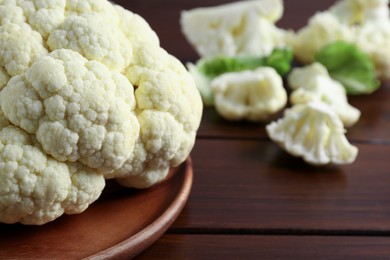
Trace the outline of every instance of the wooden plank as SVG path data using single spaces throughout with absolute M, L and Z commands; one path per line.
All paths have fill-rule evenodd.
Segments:
M 137 259 L 246 259 L 388 259 L 390 252 L 390 239 L 385 237 L 343 237 L 299 236 L 245 236 L 217 235 L 165 235 L 151 247 L 142 253 Z
M 350 165 L 343 166 L 313 167 L 306 164 L 300 159 L 291 156 L 284 152 L 274 143 L 258 140 L 201 140 L 197 141 L 192 154 L 194 165 L 194 184 L 188 204 L 174 225 L 174 229 L 202 229 L 206 230 L 225 229 L 268 230 L 266 229 L 297 230 L 357 231 L 364 231 L 386 232 L 390 231 L 390 160 L 389 162 L 390 145 L 357 144 L 360 152 L 356 162 Z

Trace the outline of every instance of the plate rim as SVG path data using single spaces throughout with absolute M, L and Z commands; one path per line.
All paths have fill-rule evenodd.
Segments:
M 183 167 L 183 172 L 177 172 L 184 175 L 182 183 L 178 193 L 167 209 L 155 220 L 143 229 L 134 235 L 111 247 L 87 257 L 83 259 L 93 260 L 100 259 L 116 259 L 133 258 L 149 247 L 155 242 L 164 234 L 177 218 L 186 204 L 192 187 L 193 179 L 193 167 L 192 158 L 189 156 L 183 164 L 177 167 Z

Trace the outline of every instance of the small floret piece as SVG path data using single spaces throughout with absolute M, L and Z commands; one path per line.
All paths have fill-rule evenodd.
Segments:
M 289 85 L 295 90 L 291 93 L 290 100 L 293 105 L 298 104 L 307 103 L 318 100 L 327 103 L 336 113 L 342 121 L 345 127 L 349 127 L 356 123 L 360 117 L 360 111 L 348 103 L 346 92 L 343 86 L 338 82 L 332 79 L 328 74 L 325 67 L 324 67 L 319 63 L 314 63 L 303 68 L 294 68 L 288 78 Z
M 374 23 L 389 22 L 389 7 L 388 9 L 389 0 L 338 0 L 334 5 L 330 7 L 328 11 L 335 16 L 343 23 L 351 26 L 360 25 L 368 23 Z
M 373 1 L 357 0 L 339 0 L 327 10 L 317 13 L 309 19 L 308 24 L 297 32 L 296 36 L 291 38 L 291 42 L 296 56 L 302 63 L 310 63 L 314 61 L 314 55 L 324 46 L 336 41 L 342 41 L 356 44 L 359 49 L 368 54 L 374 63 L 377 76 L 382 79 L 388 79 L 390 76 L 390 53 L 387 48 L 390 42 L 390 17 L 389 13 L 388 0 L 377 0 Z
M 236 57 L 220 56 L 212 58 L 203 58 L 198 60 L 196 64 L 188 63 L 187 66 L 194 79 L 205 105 L 209 106 L 214 105 L 214 95 L 211 87 L 211 83 L 213 79 L 225 73 L 232 72 L 236 72 L 248 70 L 253 70 L 259 67 L 273 67 L 281 76 L 285 76 L 290 71 L 293 55 L 292 51 L 289 49 L 274 49 L 270 55 L 265 57 L 250 56 Z
M 263 67 L 252 71 L 247 71 L 226 73 L 214 79 L 211 84 L 215 97 L 215 108 L 223 117 L 229 120 L 240 120 L 244 119 L 252 121 L 262 121 L 266 120 L 285 106 L 287 101 L 287 94 L 283 86 L 282 78 L 274 69 L 267 67 Z
M 45 56 L 48 52 L 44 47 L 42 38 L 40 34 L 32 30 L 30 26 L 26 24 L 18 24 L 10 23 L 0 27 L 0 66 L 2 66 L 10 76 L 15 76 L 25 72 L 28 67 L 35 61 L 41 57 Z
M 364 51 L 369 55 L 375 66 L 376 76 L 380 78 L 385 80 L 390 78 L 390 52 L 388 48 L 390 45 L 390 22 L 388 23 L 368 24 L 363 27 L 359 29 L 355 43 L 360 49 Z
M 310 18 L 307 26 L 300 29 L 297 33 L 295 38 L 292 42 L 294 54 L 301 62 L 306 63 L 310 63 L 314 61 L 314 57 L 317 51 L 326 45 L 333 42 L 338 41 L 352 42 L 354 38 L 354 32 L 346 25 L 342 23 L 333 15 L 327 12 L 321 12 L 316 14 Z
M 271 139 L 277 143 L 288 152 L 294 156 L 301 157 L 310 164 L 317 165 L 324 165 L 332 163 L 337 164 L 347 164 L 351 163 L 356 159 L 358 152 L 357 147 L 351 145 L 345 136 L 345 131 L 342 122 L 333 110 L 326 104 L 320 101 L 316 101 L 305 104 L 298 104 L 285 111 L 284 117 L 266 126 L 267 133 Z
M 220 55 L 234 56 L 241 55 L 248 55 L 265 56 L 270 54 L 274 48 L 286 46 L 286 32 L 276 27 L 273 23 L 279 19 L 283 12 L 283 2 L 280 0 L 259 0 L 255 1 L 242 1 L 218 6 L 199 8 L 187 11 L 183 11 L 181 15 L 181 24 L 182 30 L 187 39 L 194 47 L 201 57 L 212 57 Z

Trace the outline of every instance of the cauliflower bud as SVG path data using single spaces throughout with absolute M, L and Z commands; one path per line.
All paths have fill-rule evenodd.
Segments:
M 390 76 L 390 55 L 387 47 L 390 42 L 390 31 L 389 0 L 374 0 L 370 1 L 364 0 L 338 0 L 326 10 L 316 13 L 309 19 L 308 24 L 299 30 L 291 40 L 291 44 L 297 59 L 306 64 L 313 62 L 316 54 L 321 48 L 333 42 L 342 41 L 356 44 L 357 47 L 369 55 L 374 63 L 377 75 L 380 79 L 388 79 Z
M 38 144 L 36 144 L 31 136 L 22 130 L 9 124 L 1 111 L 0 114 L 0 222 L 9 223 L 13 223 L 20 222 L 26 224 L 43 224 L 53 220 L 65 213 L 70 214 L 80 213 L 99 197 L 105 185 L 104 177 L 92 170 L 79 164 L 67 164 L 56 161 L 43 152 Z
M 274 48 L 283 48 L 287 45 L 287 41 L 290 37 L 288 32 L 277 27 L 274 23 L 280 19 L 284 11 L 283 1 L 279 0 L 256 0 L 254 1 L 241 1 L 209 7 L 197 8 L 182 12 L 180 21 L 182 30 L 187 39 L 195 48 L 198 53 L 201 57 L 212 57 L 220 55 L 233 56 L 247 55 L 266 56 L 270 54 Z
M 308 103 L 295 105 L 284 112 L 284 117 L 267 125 L 266 128 L 269 137 L 292 155 L 303 158 L 307 162 L 314 165 L 339 164 L 346 164 L 351 163 L 356 159 L 358 152 L 358 148 L 349 143 L 345 135 L 345 130 L 342 122 L 335 112 L 325 103 L 317 100 Z
M 326 69 L 322 64 L 316 62 L 303 68 L 294 68 L 288 77 L 288 80 L 290 87 L 295 90 L 291 93 L 290 100 L 293 105 L 297 104 L 308 103 L 312 101 L 318 100 L 328 104 L 336 113 L 342 121 L 345 127 L 349 127 L 356 123 L 360 117 L 361 112 L 356 108 L 352 106 L 348 103 L 347 95 L 345 89 L 342 84 L 330 77 Z
M 283 86 L 283 82 L 281 77 L 272 67 L 261 67 L 253 71 L 249 70 L 240 72 L 232 72 L 223 74 L 212 81 L 211 86 L 214 92 L 215 106 L 218 112 L 225 118 L 231 120 L 240 120 L 245 119 L 251 121 L 264 121 L 275 114 L 285 106 L 287 102 L 287 93 Z
M 145 188 L 165 178 L 170 167 L 176 166 L 186 159 L 194 144 L 196 131 L 199 126 L 202 112 L 202 102 L 194 81 L 183 65 L 175 58 L 158 46 L 151 43 L 144 43 L 145 48 L 139 48 L 132 65 L 127 69 L 126 74 L 136 87 L 135 94 L 137 105 L 137 114 L 140 125 L 140 135 L 133 154 L 125 163 L 122 168 L 113 172 L 113 176 L 121 176 L 119 182 L 125 186 L 134 186 L 138 188 Z
M 117 178 L 125 186 L 143 188 L 149 187 L 164 179 L 170 168 L 179 165 L 187 158 L 194 144 L 202 113 L 202 102 L 192 77 L 180 62 L 161 48 L 156 34 L 142 17 L 104 0 L 0 0 L 0 105 L 4 120 L 0 120 L 2 127 L 0 164 L 10 169 L 0 171 L 3 176 L 0 181 L 0 222 L 13 223 L 41 224 L 54 219 L 63 213 L 79 213 L 98 197 L 104 184 L 96 184 L 96 189 L 89 188 L 104 179 Z M 10 132 L 26 139 L 13 143 Z

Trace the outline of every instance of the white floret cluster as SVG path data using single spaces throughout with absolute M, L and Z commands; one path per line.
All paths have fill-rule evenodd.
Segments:
M 196 8 L 188 11 L 183 11 L 180 21 L 183 33 L 201 57 L 211 57 L 221 55 L 232 56 L 247 55 L 266 56 L 270 54 L 275 47 L 285 47 L 288 36 L 286 31 L 275 26 L 275 24 L 282 16 L 284 8 L 282 0 L 258 0 L 256 1 L 242 1 L 211 7 Z
M 330 43 L 337 41 L 342 41 L 354 43 L 362 50 L 370 56 L 375 65 L 377 74 L 379 78 L 386 79 L 390 79 L 390 53 L 387 46 L 390 46 L 390 31 L 389 0 L 364 1 L 360 0 L 339 0 L 327 10 L 316 13 L 309 21 L 307 25 L 297 32 L 296 36 L 291 38 L 295 56 L 302 62 L 307 63 L 313 62 L 315 53 L 323 47 Z
M 283 118 L 271 123 L 266 126 L 266 130 L 270 138 L 294 156 L 302 157 L 307 162 L 314 165 L 341 164 L 346 164 L 354 162 L 358 153 L 358 148 L 350 144 L 345 136 L 345 127 L 350 127 L 357 122 L 360 116 L 360 111 L 349 104 L 347 98 L 346 92 L 344 88 L 341 84 L 330 77 L 325 67 L 319 63 L 314 63 L 302 68 L 294 68 L 289 75 L 288 80 L 289 85 L 293 90 L 290 95 L 290 101 L 293 106 L 285 111 Z
M 287 79 L 292 91 L 290 97 L 291 108 L 285 111 L 283 118 L 266 126 L 268 136 L 293 155 L 301 157 L 310 164 L 319 165 L 352 163 L 356 158 L 358 149 L 350 144 L 345 136 L 346 128 L 353 126 L 359 120 L 361 112 L 349 104 L 345 87 L 339 82 L 332 78 L 325 67 L 319 63 L 312 63 L 316 53 L 326 45 L 340 41 L 356 43 L 358 47 L 368 54 L 374 63 L 379 77 L 390 77 L 390 53 L 385 46 L 390 45 L 390 24 L 388 0 L 363 1 L 359 0 L 341 0 L 325 11 L 316 13 L 309 21 L 308 25 L 295 33 L 277 28 L 274 23 L 283 16 L 283 2 L 278 0 L 259 0 L 255 1 L 242 1 L 213 7 L 199 8 L 182 12 L 181 23 L 183 33 L 201 57 L 197 64 L 188 64 L 188 68 L 194 77 L 205 104 L 214 106 L 218 113 L 227 120 L 267 121 L 287 105 L 287 93 L 283 86 L 282 78 L 271 68 L 262 68 L 233 72 L 226 72 L 214 78 L 201 72 L 202 66 L 208 59 L 221 56 L 232 57 L 267 57 L 274 49 L 291 47 L 295 56 L 301 61 L 312 64 L 302 68 L 294 68 Z M 221 65 L 217 62 L 215 66 Z
M 99 197 L 105 185 L 105 179 L 120 179 L 120 183 L 128 187 L 147 188 L 163 180 L 171 167 L 177 166 L 187 158 L 194 144 L 202 113 L 202 102 L 193 79 L 181 62 L 160 47 L 159 38 L 142 17 L 105 0 L 0 0 L 0 128 L 0 222 L 10 223 L 41 224 L 51 221 L 64 213 L 71 214 L 80 213 Z

